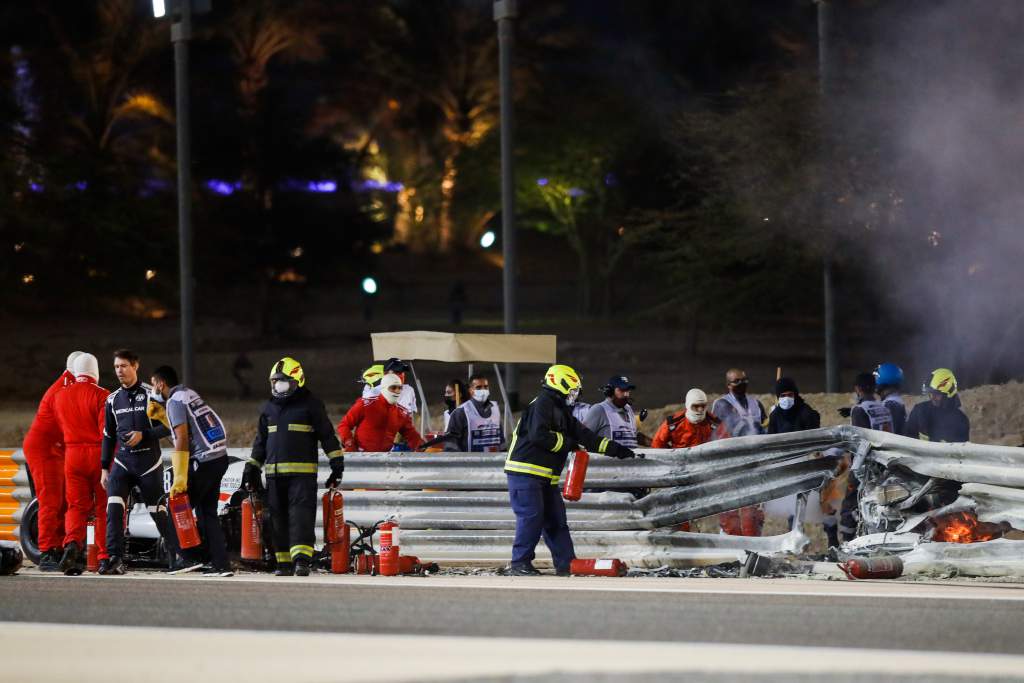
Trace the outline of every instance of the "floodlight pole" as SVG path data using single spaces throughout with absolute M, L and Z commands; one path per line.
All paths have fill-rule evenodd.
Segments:
M 504 330 L 506 334 L 517 332 L 516 276 L 517 264 L 515 212 L 514 141 L 514 119 L 512 71 L 515 20 L 517 16 L 516 0 L 494 0 L 494 19 L 498 26 L 500 102 L 502 209 L 503 273 Z M 514 364 L 505 364 L 506 387 L 511 410 L 518 407 L 518 392 L 517 369 Z
M 839 392 L 839 360 L 835 309 L 836 305 L 836 294 L 834 277 L 833 244 L 831 213 L 833 206 L 826 200 L 833 181 L 832 157 L 829 113 L 831 109 L 829 100 L 831 81 L 830 46 L 832 23 L 830 0 L 817 0 L 818 53 L 820 109 L 823 118 L 822 127 L 823 134 L 822 151 L 825 185 L 821 198 L 821 217 L 825 234 L 822 268 L 823 283 L 824 334 L 826 381 L 825 390 L 830 393 Z
M 189 116 L 189 57 L 188 42 L 191 37 L 192 0 L 181 0 L 180 5 L 180 19 L 171 25 L 171 39 L 174 46 L 175 76 L 178 191 L 179 262 L 180 288 L 180 311 L 182 366 L 182 381 L 188 386 L 193 386 L 195 361 L 194 342 L 194 303 L 192 265 L 191 186 L 190 125 Z

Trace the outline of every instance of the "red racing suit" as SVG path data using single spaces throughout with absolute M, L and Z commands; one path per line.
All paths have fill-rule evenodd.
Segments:
M 360 399 L 355 402 L 338 425 L 337 430 L 345 451 L 390 451 L 394 444 L 395 436 L 401 432 L 411 449 L 416 449 L 423 443 L 423 439 L 413 425 L 410 414 L 403 406 L 389 404 L 381 394 L 371 399 Z
M 62 430 L 66 452 L 65 461 L 67 506 L 64 545 L 74 541 L 85 549 L 87 522 L 91 514 L 95 515 L 95 542 L 100 560 L 108 558 L 105 540 L 107 495 L 100 483 L 102 438 L 105 419 L 105 404 L 109 391 L 98 386 L 92 378 L 80 375 L 73 384 L 58 394 L 54 406 L 57 420 Z
M 38 514 L 38 547 L 41 553 L 61 548 L 64 536 L 65 494 L 64 449 L 61 431 L 54 414 L 54 399 L 61 390 L 74 382 L 74 376 L 66 370 L 47 390 L 41 400 L 35 417 L 23 442 L 23 449 L 34 486 L 39 507 Z

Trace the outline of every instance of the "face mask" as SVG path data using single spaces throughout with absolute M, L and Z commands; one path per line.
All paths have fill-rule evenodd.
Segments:
M 449 411 L 453 411 L 456 407 L 455 400 L 453 396 L 446 395 L 444 398 L 445 405 Z
M 780 409 L 784 410 L 788 410 L 792 408 L 795 404 L 795 397 L 780 397 L 778 400 L 778 405 Z
M 482 403 L 487 401 L 489 397 L 489 389 L 476 389 L 472 391 L 473 399 L 478 402 Z
M 283 380 L 276 380 L 273 385 L 273 393 L 276 395 L 282 396 L 288 393 L 290 389 L 290 382 Z
M 568 392 L 566 399 L 566 403 L 568 406 L 572 406 L 576 403 L 579 393 L 579 389 L 573 389 Z
M 388 389 L 390 388 L 386 388 L 380 393 L 390 405 L 395 405 L 399 398 L 399 394 L 393 392 Z
M 686 409 L 686 419 L 693 424 L 698 424 L 704 420 L 706 416 L 706 407 L 705 407 L 698 410 L 690 408 Z
M 164 403 L 165 400 L 161 393 L 154 388 L 150 390 L 149 395 L 150 400 L 159 403 Z

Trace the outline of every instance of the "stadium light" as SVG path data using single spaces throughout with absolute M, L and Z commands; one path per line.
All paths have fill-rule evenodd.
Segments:
M 361 285 L 363 292 L 368 295 L 372 295 L 376 294 L 378 290 L 378 286 L 376 280 L 371 277 L 365 277 L 362 281 Z
M 488 229 L 481 237 L 479 243 L 482 248 L 487 249 L 493 246 L 496 240 L 496 235 L 494 231 Z

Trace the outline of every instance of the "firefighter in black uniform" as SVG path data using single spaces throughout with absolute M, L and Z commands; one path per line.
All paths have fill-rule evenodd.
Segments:
M 325 485 L 329 488 L 341 481 L 344 468 L 344 454 L 322 402 L 304 387 L 305 381 L 302 366 L 295 360 L 287 356 L 274 364 L 269 377 L 272 396 L 262 407 L 250 460 L 243 473 L 243 486 L 251 490 L 261 488 L 261 468 L 267 476 L 268 501 L 273 527 L 273 542 L 278 576 L 308 576 L 314 551 L 317 498 L 318 444 L 323 448 L 329 460 L 331 472 Z
M 159 421 L 164 409 L 152 400 L 150 385 L 142 383 L 138 377 L 139 357 L 132 350 L 122 349 L 114 353 L 114 369 L 121 386 L 107 397 L 101 455 L 101 482 L 107 493 L 107 549 L 110 559 L 100 563 L 99 573 L 119 575 L 127 571 L 123 562 L 124 546 L 124 518 L 126 502 L 133 487 L 138 488 L 153 520 L 164 539 L 173 568 L 179 568 L 177 536 L 171 525 L 164 501 L 163 470 L 159 440 L 171 434 L 169 428 Z
M 553 365 L 547 370 L 540 394 L 525 410 L 514 431 L 504 469 L 507 476 L 511 506 L 516 517 L 516 529 L 509 573 L 513 575 L 536 575 L 541 573 L 532 566 L 536 546 L 542 535 L 551 553 L 557 574 L 568 575 L 574 550 L 566 519 L 566 511 L 558 486 L 561 473 L 569 453 L 581 446 L 590 451 L 618 458 L 633 458 L 633 451 L 607 438 L 603 438 L 588 429 L 572 415 L 572 408 L 583 385 L 574 369 L 564 365 Z

